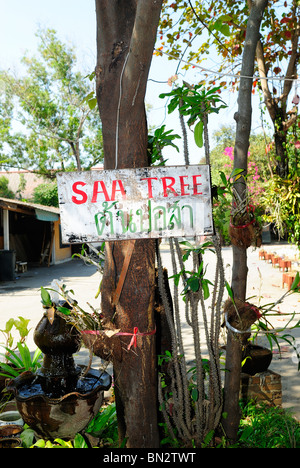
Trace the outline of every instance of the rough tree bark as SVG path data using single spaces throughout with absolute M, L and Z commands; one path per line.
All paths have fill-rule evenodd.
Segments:
M 257 0 L 252 2 L 252 6 L 248 21 L 242 63 L 240 85 L 238 99 L 238 110 L 235 116 L 236 124 L 236 136 L 234 152 L 234 169 L 244 169 L 243 175 L 247 173 L 248 152 L 251 127 L 252 106 L 251 104 L 252 78 L 254 71 L 255 54 L 257 43 L 259 39 L 259 30 L 263 14 L 267 4 L 267 0 Z M 222 425 L 229 440 L 236 440 L 240 418 L 239 409 L 239 399 L 241 364 L 241 347 L 240 342 L 229 330 L 226 351 L 226 366 L 224 392 L 224 412 L 226 415 L 222 421 Z M 233 246 L 232 282 L 231 286 L 235 298 L 245 301 L 247 282 L 247 248 L 242 247 Z M 235 183 L 235 189 L 241 198 L 245 200 L 246 192 L 246 184 L 244 178 L 239 178 Z
M 148 166 L 147 153 L 147 126 L 144 102 L 147 79 L 153 53 L 162 0 L 96 0 L 97 40 L 96 92 L 102 125 L 105 169 L 144 167 Z M 131 338 L 127 336 L 120 337 L 122 344 L 121 358 L 113 357 L 114 386 L 115 392 L 120 441 L 127 439 L 126 447 L 154 448 L 159 446 L 157 418 L 157 386 L 155 340 L 155 335 L 137 336 L 137 347 L 126 350 Z M 155 246 L 152 240 L 136 240 L 121 294 L 118 302 L 114 304 L 112 299 L 118 283 L 125 258 L 132 241 L 108 242 L 106 246 L 106 258 L 101 291 L 102 311 L 106 320 L 112 321 L 121 332 L 132 333 L 135 326 L 142 333 L 155 331 L 154 310 L 155 271 Z

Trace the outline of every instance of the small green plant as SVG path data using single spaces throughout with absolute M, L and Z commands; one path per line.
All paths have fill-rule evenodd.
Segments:
M 172 141 L 181 137 L 177 134 L 172 134 L 173 130 L 165 130 L 165 124 L 155 130 L 154 135 L 148 135 L 148 148 L 149 158 L 151 162 L 151 165 L 160 166 L 165 164 L 167 160 L 163 160 L 162 152 L 165 147 L 170 146 L 174 148 L 179 152 L 179 148 Z
M 186 296 L 189 292 L 196 293 L 202 287 L 204 299 L 207 299 L 210 295 L 209 289 L 209 285 L 212 285 L 211 281 L 205 278 L 206 269 L 204 269 L 204 265 L 203 261 L 201 261 L 197 270 L 198 271 L 189 271 L 184 268 L 178 273 L 170 277 L 174 279 L 175 284 L 178 286 L 180 279 L 182 279 L 184 286 L 183 290 L 181 294 L 185 302 Z M 203 243 L 200 247 L 194 247 L 190 242 L 186 241 L 179 242 L 184 248 L 184 252 L 182 257 L 183 263 L 188 259 L 190 255 L 194 255 L 201 256 L 207 249 L 212 251 L 213 244 L 210 242 Z
M 28 325 L 30 321 L 29 319 L 26 319 L 19 315 L 18 319 L 11 318 L 6 322 L 5 327 L 4 329 L 0 330 L 1 331 L 5 338 L 5 346 L 9 347 L 11 349 L 15 349 L 16 345 L 14 345 L 14 338 L 12 332 L 13 328 L 14 329 L 18 332 L 19 336 L 18 338 L 18 342 L 23 343 L 24 343 L 27 337 L 30 330 L 28 329 Z
M 74 439 L 70 440 L 64 440 L 60 438 L 57 438 L 52 441 L 50 440 L 39 439 L 34 443 L 35 438 L 35 434 L 33 430 L 29 426 L 25 425 L 24 430 L 21 435 L 22 444 L 23 448 L 89 448 L 87 443 L 82 435 L 78 433 L 75 435 Z
M 47 311 L 48 317 L 52 316 L 56 310 L 63 318 L 64 318 L 71 323 L 78 329 L 82 331 L 86 329 L 91 330 L 101 329 L 102 326 L 101 321 L 102 315 L 89 304 L 92 312 L 87 312 L 82 309 L 75 298 L 71 297 L 70 294 L 74 295 L 74 290 L 66 290 L 66 285 L 60 283 L 56 280 L 54 280 L 51 288 L 45 288 L 41 287 L 41 298 L 43 306 Z M 61 306 L 59 300 L 60 296 L 64 304 Z
M 116 411 L 116 406 L 114 402 L 109 405 L 102 408 L 92 420 L 89 424 L 85 430 L 86 433 L 98 438 L 101 439 L 101 446 L 118 447 L 118 427 Z
M 271 351 L 273 350 L 273 345 L 277 346 L 279 353 L 281 350 L 281 346 L 280 339 L 293 347 L 298 360 L 298 372 L 300 369 L 300 354 L 298 350 L 295 337 L 289 332 L 292 330 L 300 327 L 300 319 L 296 323 L 292 323 L 297 313 L 293 312 L 279 315 L 286 315 L 290 316 L 290 320 L 282 327 L 276 329 L 272 324 L 272 317 L 278 316 L 278 311 L 276 310 L 276 306 L 284 301 L 285 298 L 292 294 L 299 293 L 300 291 L 299 285 L 300 279 L 300 275 L 298 271 L 291 287 L 291 288 L 282 295 L 276 302 L 255 306 L 261 315 L 251 326 L 251 336 L 248 341 L 254 342 L 259 334 L 263 334 L 268 341 Z M 228 282 L 225 282 L 226 289 L 231 300 L 236 309 L 237 316 L 239 313 L 235 304 L 233 292 Z M 228 327 L 227 317 L 225 318 Z
M 29 370 L 34 371 L 41 365 L 40 361 L 42 352 L 38 349 L 36 350 L 33 356 L 31 356 L 31 352 L 25 342 L 29 332 L 28 326 L 29 320 L 19 316 L 18 319 L 9 319 L 6 323 L 5 328 L 1 331 L 5 338 L 5 345 L 1 345 L 5 351 L 5 353 L 0 353 L 2 359 L 0 363 L 0 375 L 9 378 L 15 378 L 22 372 Z M 14 327 L 19 334 L 18 340 L 15 344 L 15 339 L 12 332 Z
M 41 366 L 41 360 L 42 354 L 41 350 L 37 348 L 32 358 L 31 353 L 28 347 L 25 343 L 18 343 L 17 346 L 19 353 L 14 352 L 9 347 L 4 347 L 7 352 L 1 355 L 5 357 L 7 363 L 0 361 L 0 375 L 9 378 L 15 378 L 21 373 L 28 370 L 34 372 Z
M 290 412 L 279 407 L 274 407 L 263 404 L 258 405 L 255 401 L 249 401 L 242 409 L 242 416 L 238 436 L 239 441 L 238 445 L 244 448 L 300 448 L 300 423 L 294 418 Z

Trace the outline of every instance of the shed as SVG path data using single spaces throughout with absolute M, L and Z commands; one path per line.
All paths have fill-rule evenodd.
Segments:
M 14 199 L 0 198 L 0 251 L 11 251 L 15 252 L 16 262 L 26 262 L 28 265 L 33 264 L 56 264 L 71 258 L 72 254 L 71 246 L 62 244 L 60 230 L 60 213 L 59 208 L 46 206 L 18 200 Z

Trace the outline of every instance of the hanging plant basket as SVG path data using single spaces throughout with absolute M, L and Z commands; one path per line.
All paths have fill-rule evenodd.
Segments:
M 247 205 L 243 212 L 241 213 L 237 211 L 237 214 L 234 214 L 231 216 L 229 228 L 229 234 L 232 244 L 236 246 L 241 247 L 247 248 L 253 245 L 256 247 L 260 247 L 262 242 L 262 230 L 260 225 L 257 221 L 254 214 L 256 208 L 252 205 Z
M 248 302 L 241 301 L 238 299 L 234 299 L 234 303 L 231 299 L 228 299 L 224 305 L 225 323 L 228 329 L 235 333 L 236 337 L 240 340 L 243 345 L 247 345 L 249 337 L 251 336 L 251 332 L 250 328 L 253 323 L 261 316 L 260 310 L 254 305 Z
M 229 234 L 231 241 L 232 244 L 236 246 L 241 247 L 247 248 L 251 246 L 254 235 L 254 229 L 253 227 L 254 219 L 253 222 L 250 222 L 244 225 L 240 225 L 236 226 L 232 224 L 232 220 L 230 223 L 229 230 Z

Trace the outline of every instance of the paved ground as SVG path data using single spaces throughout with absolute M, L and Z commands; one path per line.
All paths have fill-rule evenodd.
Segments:
M 0 282 L 0 329 L 4 329 L 7 319 L 20 316 L 30 319 L 31 331 L 27 343 L 33 351 L 36 347 L 32 338 L 33 330 L 43 314 L 40 297 L 40 286 L 49 287 L 53 279 L 61 279 L 69 289 L 73 289 L 80 304 L 85 308 L 88 301 L 93 307 L 98 307 L 100 301 L 95 299 L 100 280 L 100 275 L 94 267 L 85 265 L 80 259 L 73 260 L 56 266 L 34 268 L 21 275 L 11 282 Z M 261 297 L 260 304 L 266 304 L 278 300 L 287 289 L 282 289 L 282 273 L 276 268 L 258 258 L 258 250 L 248 249 L 248 287 L 247 296 L 251 298 L 251 302 L 258 303 L 258 297 Z M 293 408 L 293 412 L 300 421 L 300 374 L 297 369 L 298 363 L 295 353 L 291 347 L 284 344 L 283 352 L 281 358 L 275 352 L 270 368 L 282 376 L 283 406 Z M 278 305 L 277 309 L 281 314 L 294 312 L 299 315 L 293 320 L 293 324 L 300 319 L 300 297 L 298 293 L 287 297 L 283 303 Z M 223 260 L 227 279 L 230 283 L 231 273 L 232 255 L 231 248 L 227 247 L 222 250 Z M 281 244 L 263 246 L 269 251 L 294 256 L 296 252 L 290 246 Z M 191 332 L 187 330 L 185 337 L 187 353 L 187 359 L 193 360 L 193 351 Z M 162 245 L 163 264 L 171 271 L 170 254 L 167 245 Z M 272 322 L 275 327 L 281 327 L 287 324 L 290 318 L 279 314 Z M 215 254 L 208 254 L 205 261 L 208 265 L 208 275 L 213 275 L 215 260 Z M 76 358 L 81 362 L 88 363 L 88 354 L 86 350 L 82 349 Z M 300 329 L 296 329 L 291 332 L 299 343 L 300 352 Z M 98 365 L 99 361 L 95 360 L 92 365 Z M 4 342 L 3 337 L 0 337 L 0 343 Z

